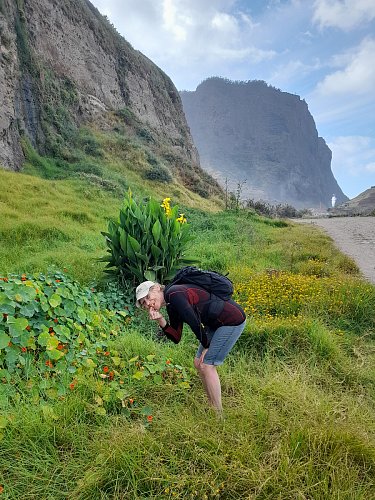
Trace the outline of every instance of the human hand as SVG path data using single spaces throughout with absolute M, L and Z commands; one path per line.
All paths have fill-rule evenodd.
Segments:
M 152 308 L 150 308 L 149 311 L 149 318 L 152 320 L 159 320 L 163 318 L 162 314 L 158 311 Z
M 205 356 L 208 350 L 208 348 L 207 348 L 203 349 L 203 350 L 199 359 L 199 362 L 202 363 L 203 363 L 204 359 Z

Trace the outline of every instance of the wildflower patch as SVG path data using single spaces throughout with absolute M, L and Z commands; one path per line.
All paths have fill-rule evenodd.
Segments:
M 265 273 L 254 276 L 236 285 L 234 297 L 243 306 L 246 313 L 254 319 L 260 321 L 271 321 L 278 318 L 291 318 L 304 315 L 321 319 L 327 324 L 335 328 L 359 332 L 365 329 L 373 329 L 375 325 L 375 318 L 373 312 L 375 308 L 375 287 L 357 278 L 349 277 L 321 277 L 277 271 L 273 273 Z

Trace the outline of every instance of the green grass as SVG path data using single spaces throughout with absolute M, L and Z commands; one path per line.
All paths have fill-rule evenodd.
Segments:
M 302 308 L 298 318 L 283 310 L 270 319 L 260 314 L 249 319 L 245 330 L 234 350 L 220 370 L 226 420 L 218 421 L 208 409 L 200 382 L 193 369 L 192 361 L 197 345 L 192 332 L 186 331 L 179 346 L 155 340 L 155 326 L 149 323 L 141 312 L 122 328 L 112 347 L 129 357 L 153 354 L 185 367 L 192 379 L 189 391 L 172 384 L 134 381 L 128 386 L 129 396 L 152 409 L 153 421 L 147 426 L 138 416 L 127 417 L 120 407 L 108 406 L 107 414 L 99 415 L 93 399 L 97 393 L 99 380 L 89 375 L 79 379 L 76 389 L 61 399 L 45 399 L 37 404 L 21 393 L 9 407 L 0 408 L 0 440 L 0 483 L 4 488 L 3 497 L 10 499 L 143 499 L 204 498 L 273 500 L 300 499 L 368 500 L 375 497 L 375 345 L 375 288 L 361 280 L 355 264 L 336 249 L 328 237 L 312 227 L 277 222 L 247 213 L 212 213 L 198 209 L 198 198 L 190 203 L 182 196 L 179 200 L 195 235 L 188 252 L 201 260 L 202 266 L 229 273 L 235 283 L 254 283 L 265 274 L 272 280 L 281 270 L 302 284 L 305 278 L 314 276 L 324 291 Z M 0 171 L 0 181 L 3 187 L 0 193 L 0 274 L 11 272 L 44 271 L 51 265 L 64 268 L 85 285 L 100 277 L 102 268 L 93 258 L 103 254 L 104 244 L 100 231 L 106 229 L 106 219 L 117 215 L 120 200 L 109 192 L 82 180 L 48 180 L 26 175 Z M 274 304 L 280 304 L 278 292 Z
M 121 202 L 106 192 L 77 180 L 50 181 L 27 175 L 0 170 L 1 183 L 4 187 L 0 193 L 1 220 L 0 229 L 0 273 L 13 272 L 33 272 L 44 271 L 49 267 L 65 268 L 81 282 L 88 283 L 101 277 L 103 266 L 95 261 L 96 257 L 102 256 L 105 251 L 104 239 L 99 231 L 106 231 L 107 219 L 116 216 Z

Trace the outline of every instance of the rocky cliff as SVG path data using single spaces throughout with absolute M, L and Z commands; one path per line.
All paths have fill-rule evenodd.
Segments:
M 182 102 L 194 140 L 199 152 L 202 167 L 215 174 L 223 184 L 226 177 L 233 187 L 237 183 L 246 180 L 242 188 L 242 197 L 247 198 L 261 199 L 273 202 L 287 202 L 299 207 L 328 207 L 334 192 L 339 203 L 347 200 L 337 183 L 331 171 L 331 152 L 323 138 L 319 138 L 313 118 L 309 112 L 306 102 L 299 97 L 273 88 L 261 81 L 233 82 L 219 78 L 211 78 L 200 84 L 194 92 L 181 92 Z
M 371 186 L 371 187 L 360 194 L 356 197 L 347 202 L 341 204 L 335 208 L 329 210 L 329 214 L 332 216 L 375 216 L 375 186 Z
M 171 163 L 178 162 L 180 168 L 193 168 L 195 176 L 200 174 L 199 159 L 182 108 L 180 96 L 169 77 L 141 53 L 133 49 L 88 0 L 0 0 L 0 165 L 6 168 L 17 170 L 21 168 L 24 157 L 21 138 L 25 136 L 39 153 L 69 160 L 69 149 L 79 126 L 90 123 L 104 130 L 112 128 L 115 114 L 136 130 L 138 134 L 148 141 L 150 148 L 164 154 Z

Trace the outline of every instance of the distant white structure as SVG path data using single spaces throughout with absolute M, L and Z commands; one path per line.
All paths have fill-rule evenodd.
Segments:
M 334 208 L 336 203 L 336 197 L 334 193 L 332 196 L 331 202 L 332 208 Z

